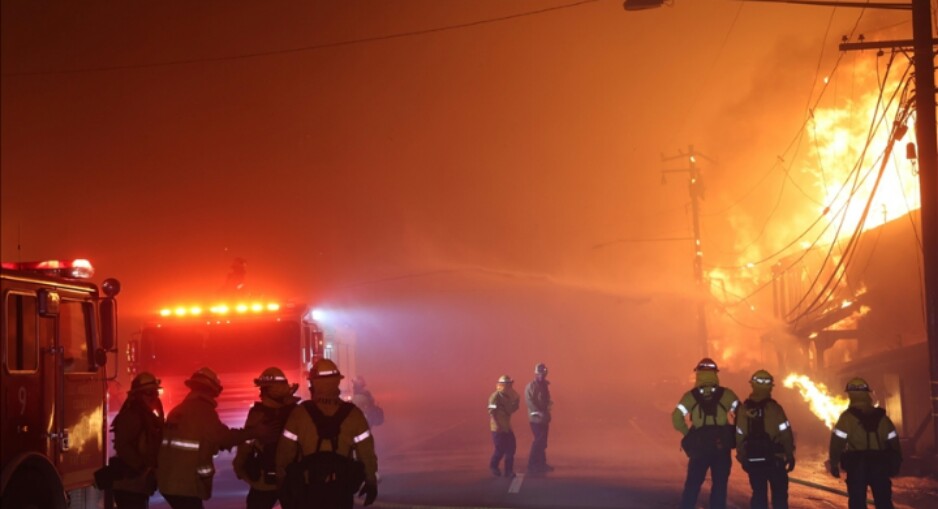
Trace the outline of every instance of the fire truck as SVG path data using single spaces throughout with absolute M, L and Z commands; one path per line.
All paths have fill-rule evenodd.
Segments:
M 234 298 L 233 300 L 205 305 L 193 304 L 164 307 L 149 320 L 128 344 L 127 358 L 131 375 L 144 371 L 151 372 L 162 380 L 164 408 L 170 409 L 183 400 L 188 392 L 184 381 L 201 367 L 208 367 L 218 374 L 224 389 L 218 400 L 220 418 L 230 426 L 242 426 L 248 409 L 258 396 L 253 381 L 266 367 L 276 366 L 283 370 L 291 383 L 297 383 L 305 389 L 308 370 L 318 358 L 331 358 L 347 374 L 354 370 L 354 342 L 337 337 L 322 326 L 316 311 L 298 303 Z M 306 397 L 304 390 L 297 394 Z
M 90 508 L 99 506 L 99 492 L 94 486 L 93 472 L 104 466 L 106 458 L 107 374 L 105 368 L 110 352 L 115 351 L 116 327 L 116 296 L 120 288 L 118 281 L 110 278 L 102 283 L 103 297 L 96 285 L 87 280 L 93 275 L 93 268 L 87 260 L 3 263 L 0 272 L 2 284 L 2 367 L 0 373 L 0 411 L 2 430 L 0 441 L 0 505 L 5 508 L 33 507 L 43 509 Z

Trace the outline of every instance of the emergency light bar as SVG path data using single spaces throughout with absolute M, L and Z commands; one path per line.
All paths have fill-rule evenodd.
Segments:
M 274 302 L 263 303 L 258 302 L 252 303 L 239 303 L 232 305 L 225 303 L 217 304 L 206 309 L 198 305 L 188 306 L 179 306 L 171 308 L 167 307 L 160 310 L 159 314 L 163 317 L 198 317 L 204 314 L 215 316 L 225 316 L 231 314 L 235 314 L 244 315 L 250 313 L 255 314 L 266 313 L 275 313 L 281 310 L 281 304 Z
M 2 262 L 2 268 L 7 269 L 40 273 L 48 275 L 76 279 L 88 279 L 92 277 L 94 273 L 94 268 L 88 259 L 75 259 L 73 260 L 51 260 L 28 262 Z

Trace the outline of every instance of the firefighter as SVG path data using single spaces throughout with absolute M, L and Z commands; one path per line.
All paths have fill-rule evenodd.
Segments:
M 295 407 L 288 417 L 276 450 L 276 464 L 278 479 L 282 480 L 281 501 L 283 508 L 352 509 L 355 493 L 364 497 L 363 506 L 371 505 L 377 497 L 377 460 L 374 441 L 367 421 L 362 411 L 353 404 L 341 400 L 339 384 L 344 377 L 334 362 L 327 359 L 319 359 L 309 373 L 311 399 Z
M 115 458 L 111 458 L 111 466 L 119 465 L 117 469 L 122 470 L 114 481 L 112 489 L 115 503 L 118 509 L 144 509 L 148 507 L 149 498 L 156 490 L 156 469 L 165 418 L 162 403 L 160 399 L 160 380 L 148 372 L 141 372 L 133 380 L 127 397 L 114 420 L 111 428 L 114 433 L 114 444 Z
M 498 477 L 502 475 L 499 464 L 504 456 L 504 476 L 510 478 L 515 476 L 513 468 L 514 456 L 516 449 L 516 439 L 510 424 L 511 414 L 518 410 L 520 403 L 520 396 L 513 388 L 513 381 L 509 375 L 503 375 L 497 380 L 496 390 L 488 399 L 488 412 L 490 416 L 490 427 L 492 434 L 494 446 L 494 451 L 490 461 L 490 470 L 494 476 Z
M 196 371 L 185 383 L 190 390 L 186 398 L 169 413 L 164 429 L 162 444 L 159 453 L 158 485 L 160 492 L 173 509 L 202 509 L 204 500 L 210 499 L 212 492 L 212 482 L 215 472 L 213 456 L 223 449 L 229 449 L 246 440 L 265 437 L 271 434 L 271 427 L 264 422 L 252 429 L 230 429 L 222 423 L 216 410 L 217 399 L 223 388 L 216 374 L 210 368 L 204 367 Z
M 875 507 L 879 509 L 893 509 L 890 477 L 896 476 L 899 472 L 902 460 L 901 450 L 896 428 L 884 410 L 873 405 L 870 387 L 863 378 L 854 378 L 848 382 L 845 389 L 850 401 L 848 409 L 841 414 L 832 432 L 829 451 L 829 468 L 832 476 L 839 478 L 841 465 L 846 472 L 846 482 L 849 500 L 848 508 L 866 508 L 867 487 L 871 488 Z
M 268 423 L 276 430 L 265 440 L 257 439 L 239 444 L 233 463 L 234 470 L 238 478 L 246 481 L 250 485 L 246 505 L 247 509 L 271 509 L 278 501 L 275 458 L 278 439 L 289 415 L 300 399 L 294 395 L 298 388 L 297 384 L 290 385 L 283 371 L 275 366 L 264 370 L 253 382 L 259 389 L 260 401 L 255 403 L 248 413 L 244 428 L 250 428 L 262 422 Z
M 793 432 L 783 409 L 771 396 L 774 380 L 773 376 L 765 370 L 757 370 L 750 379 L 752 392 L 743 404 L 737 415 L 736 426 L 736 438 L 737 458 L 748 475 L 752 493 L 750 507 L 754 509 L 769 509 L 768 489 L 771 485 L 772 509 L 788 509 L 788 473 L 792 471 L 795 465 Z
M 710 509 L 722 509 L 726 507 L 728 478 L 732 467 L 731 449 L 735 447 L 735 414 L 739 403 L 736 395 L 731 389 L 719 386 L 718 367 L 711 358 L 703 358 L 695 368 L 695 387 L 684 394 L 672 414 L 673 427 L 683 435 L 681 446 L 689 458 L 687 473 L 680 506 L 683 509 L 693 509 L 709 469 L 711 477 Z
M 384 413 L 382 408 L 378 406 L 374 397 L 371 392 L 366 386 L 366 380 L 361 376 L 357 376 L 352 379 L 352 395 L 350 401 L 356 405 L 365 415 L 370 427 L 374 427 L 380 425 L 384 422 Z
M 546 458 L 546 449 L 548 445 L 548 435 L 552 404 L 549 387 L 549 383 L 546 379 L 548 372 L 545 363 L 538 363 L 534 370 L 534 379 L 527 386 L 525 392 L 525 398 L 528 411 L 528 416 L 533 438 L 529 455 L 527 471 L 531 473 L 541 473 L 553 471 L 554 467 L 548 464 Z

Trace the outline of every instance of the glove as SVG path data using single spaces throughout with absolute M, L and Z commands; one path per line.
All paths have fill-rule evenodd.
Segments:
M 358 492 L 358 496 L 364 496 L 363 506 L 368 506 L 374 503 L 378 494 L 377 489 L 377 484 L 375 483 L 366 482 Z
M 831 465 L 830 470 L 831 475 L 836 478 L 840 478 L 840 471 L 839 467 L 835 465 Z
M 793 455 L 791 455 L 786 457 L 785 466 L 787 472 L 791 472 L 794 470 L 795 466 L 795 459 Z

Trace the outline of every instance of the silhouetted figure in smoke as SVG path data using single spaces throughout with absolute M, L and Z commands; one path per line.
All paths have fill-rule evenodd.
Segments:
M 351 402 L 361 409 L 365 416 L 370 426 L 377 426 L 382 424 L 384 420 L 384 413 L 382 408 L 378 406 L 370 390 L 366 389 L 366 382 L 364 378 L 360 376 L 356 376 L 352 381 L 352 391 Z
M 231 271 L 227 276 L 226 280 L 223 286 L 219 289 L 219 293 L 223 295 L 235 295 L 244 292 L 246 272 L 246 262 L 243 258 L 237 257 L 233 262 L 231 266 Z
M 525 396 L 531 430 L 534 438 L 531 445 L 527 469 L 528 473 L 543 473 L 552 471 L 555 469 L 547 463 L 546 452 L 548 441 L 549 424 L 551 420 L 551 412 L 552 404 L 548 381 L 546 379 L 548 371 L 545 363 L 538 363 L 534 369 L 535 378 L 526 387 Z

